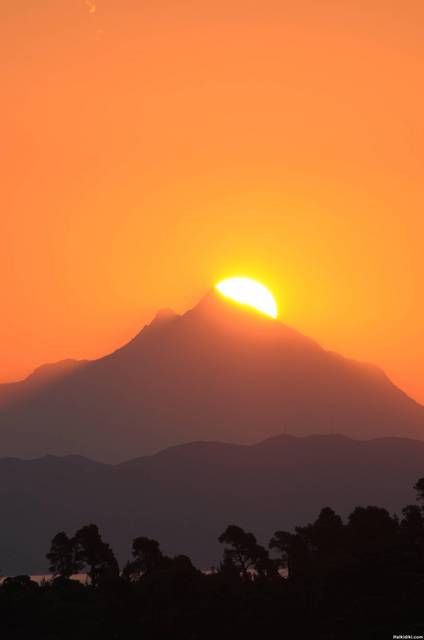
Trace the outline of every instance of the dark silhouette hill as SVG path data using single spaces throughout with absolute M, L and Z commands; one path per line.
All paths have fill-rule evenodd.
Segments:
M 130 342 L 110 355 L 97 360 L 43 368 L 22 382 L 0 388 L 0 455 L 31 457 L 46 454 L 81 454 L 109 462 L 153 452 L 165 447 L 195 440 L 220 440 L 247 444 L 283 432 L 295 435 L 318 433 L 341 433 L 352 437 L 367 438 L 396 435 L 419 438 L 424 437 L 424 409 L 399 389 L 376 367 L 349 360 L 323 349 L 313 341 L 281 323 L 229 302 L 211 290 L 195 308 L 180 316 L 168 311 L 162 312 Z
M 424 442 L 397 438 L 388 438 L 360 441 L 337 435 L 298 437 L 282 435 L 251 446 L 206 442 L 189 443 L 113 466 L 94 462 L 79 456 L 54 457 L 49 455 L 36 460 L 0 459 L 0 511 L 2 515 L 0 542 L 0 569 L 5 575 L 25 572 L 46 573 L 46 545 L 58 531 L 72 532 L 92 521 L 98 525 L 122 561 L 127 559 L 131 542 L 136 536 L 146 536 L 159 540 L 164 551 L 172 555 L 184 553 L 190 556 L 198 567 L 207 568 L 218 562 L 222 551 L 217 541 L 218 536 L 231 521 L 256 533 L 260 542 L 267 543 L 276 529 L 289 530 L 294 526 L 314 520 L 326 504 L 345 517 L 356 505 L 378 505 L 399 513 L 401 508 L 415 500 L 413 485 L 424 471 Z

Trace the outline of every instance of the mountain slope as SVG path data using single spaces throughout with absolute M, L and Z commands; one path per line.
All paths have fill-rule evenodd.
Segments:
M 322 506 L 331 506 L 344 517 L 357 505 L 377 504 L 399 513 L 402 507 L 414 501 L 413 485 L 424 473 L 424 442 L 395 438 L 358 441 L 335 435 L 298 438 L 282 435 L 251 446 L 198 442 L 180 446 L 114 466 L 105 465 L 74 457 L 57 458 L 49 457 L 28 461 L 0 458 L 0 510 L 2 514 L 2 527 L 0 539 L 0 569 L 7 574 L 23 572 L 44 573 L 47 568 L 45 553 L 54 534 L 64 529 L 71 535 L 83 524 L 95 522 L 116 551 L 122 563 L 129 558 L 132 538 L 142 534 L 158 539 L 167 553 L 188 553 L 200 567 L 206 568 L 218 562 L 222 552 L 216 539 L 228 524 L 237 523 L 254 533 L 266 544 L 276 529 L 289 529 L 315 519 Z
M 363 438 L 393 435 L 422 438 L 424 434 L 424 409 L 404 394 L 377 368 L 351 361 L 324 350 L 316 343 L 281 323 L 248 311 L 210 292 L 196 307 L 180 317 L 169 312 L 161 314 L 129 343 L 108 356 L 95 361 L 81 363 L 39 385 L 20 384 L 11 401 L 0 403 L 0 455 L 36 456 L 46 454 L 81 454 L 107 461 L 116 461 L 154 451 L 172 445 L 199 439 L 249 443 L 283 432 L 296 435 L 336 432 Z

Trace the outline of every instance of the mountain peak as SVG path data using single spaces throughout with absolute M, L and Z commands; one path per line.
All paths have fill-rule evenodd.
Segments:
M 281 327 L 281 323 L 270 317 L 258 311 L 249 305 L 240 303 L 222 295 L 215 288 L 211 288 L 207 292 L 200 300 L 197 305 L 185 314 L 186 316 L 197 317 L 202 317 L 213 322 L 225 320 L 226 321 L 231 320 L 237 323 L 251 323 L 265 325 L 269 327 L 273 324 L 279 324 Z
M 0 409 L 0 431 L 2 438 L 2 455 L 36 456 L 45 453 L 78 453 L 105 461 L 118 460 L 148 453 L 194 440 L 217 440 L 247 444 L 284 432 L 293 435 L 339 432 L 357 439 L 392 435 L 424 438 L 424 410 L 393 385 L 387 377 L 375 374 L 370 368 L 329 352 L 307 337 L 281 322 L 222 296 L 211 288 L 195 307 L 180 316 L 167 309 L 161 310 L 152 322 L 128 343 L 112 353 L 35 388 L 23 383 Z

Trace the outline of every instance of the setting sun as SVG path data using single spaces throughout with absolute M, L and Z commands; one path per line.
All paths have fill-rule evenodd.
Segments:
M 233 277 L 220 282 L 216 285 L 216 289 L 224 296 L 237 302 L 251 307 L 262 313 L 276 319 L 278 314 L 276 301 L 267 287 L 252 279 L 244 277 Z

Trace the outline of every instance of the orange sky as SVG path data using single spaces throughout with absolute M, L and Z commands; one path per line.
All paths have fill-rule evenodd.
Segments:
M 424 147 L 423 112 L 424 5 L 422 0 L 295 0 L 153 0 L 98 0 L 94 14 L 83 0 L 28 0 L 0 5 L 1 130 L 0 241 L 1 312 L 0 317 L 0 380 L 19 379 L 40 363 L 68 357 L 96 357 L 117 347 L 141 328 L 161 306 L 186 310 L 220 277 L 238 274 L 258 277 L 270 286 L 278 297 L 283 319 L 332 350 L 380 364 L 410 394 L 424 402 L 424 302 L 421 289 L 424 279 Z

